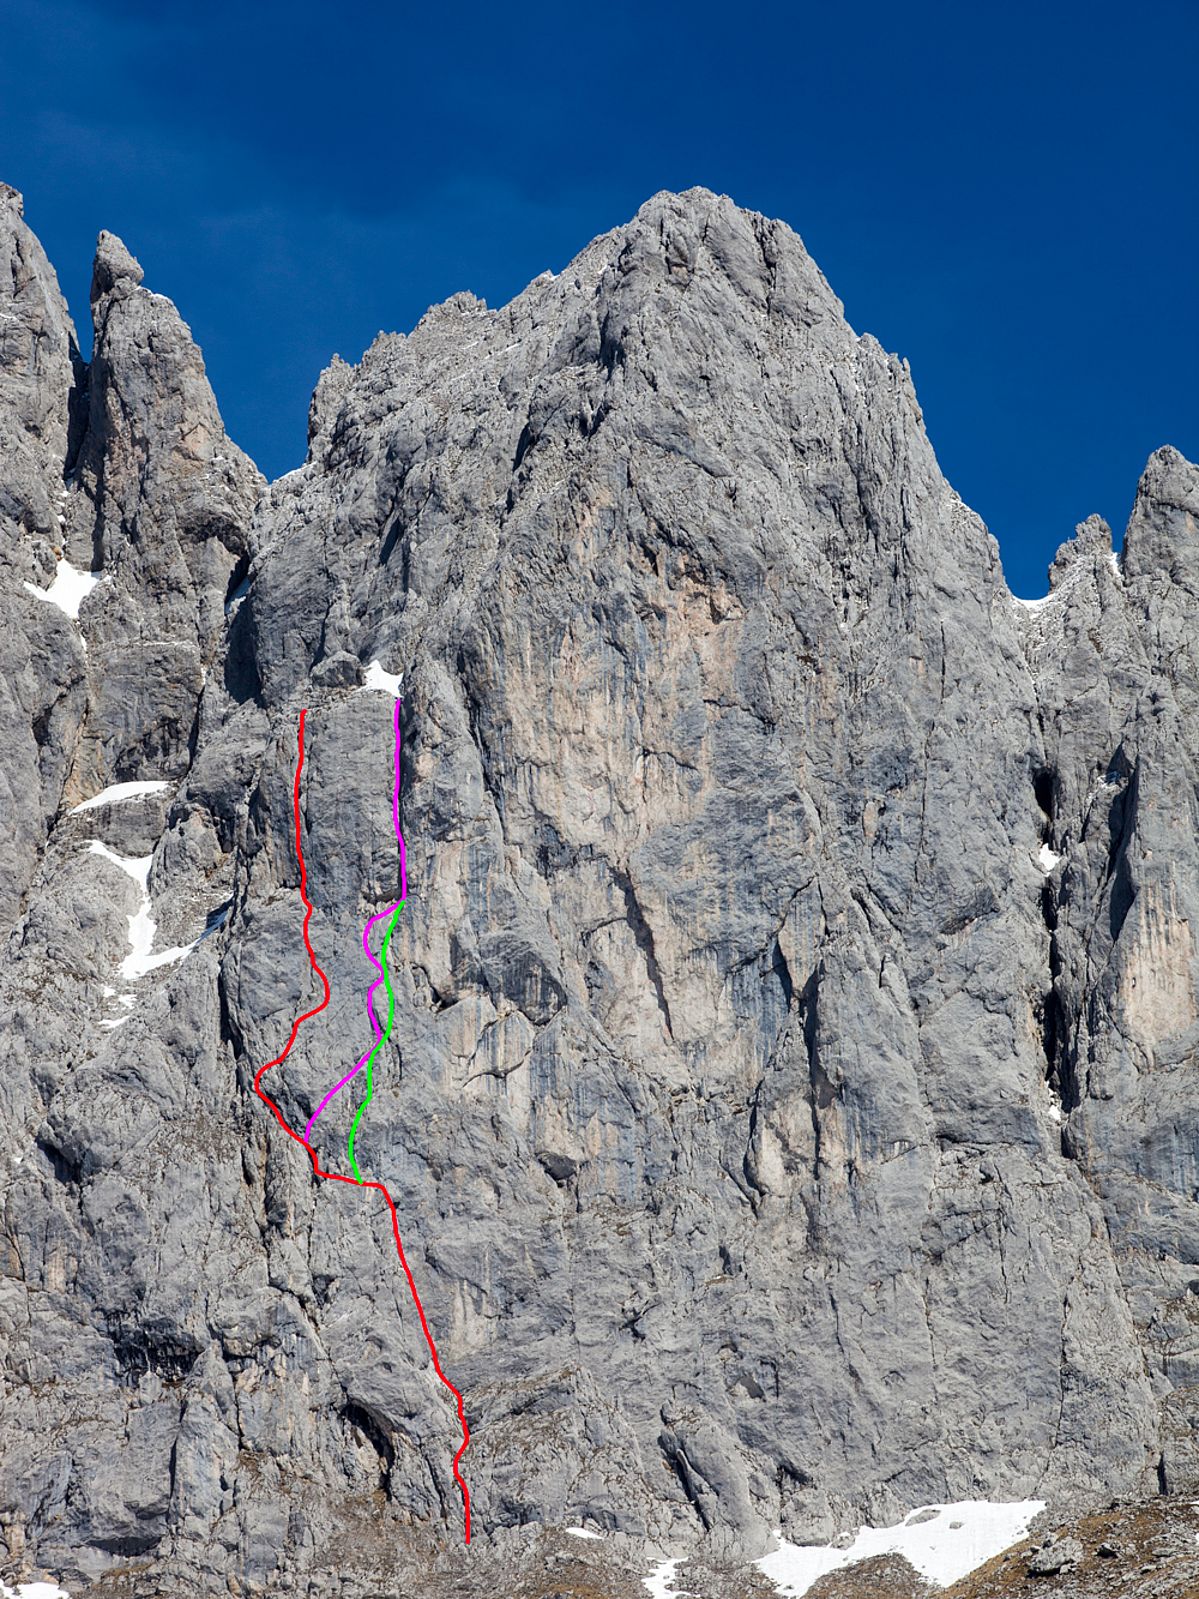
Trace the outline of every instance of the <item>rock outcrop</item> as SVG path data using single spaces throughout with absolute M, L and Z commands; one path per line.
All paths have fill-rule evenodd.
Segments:
M 0 1098 L 7 1155 L 0 1316 L 6 1386 L 1 1527 L 11 1576 L 39 1568 L 81 1585 L 133 1567 L 146 1593 L 324 1591 L 438 1593 L 546 1529 L 594 1525 L 619 1549 L 735 1560 L 762 1554 L 775 1527 L 799 1543 L 938 1501 L 1040 1497 L 1065 1506 L 1199 1484 L 1195 1387 L 1197 768 L 1199 677 L 1199 472 L 1170 448 L 1149 461 L 1120 560 L 1097 518 L 1057 555 L 1048 599 L 1023 606 L 1006 589 L 994 540 L 939 473 L 906 366 L 846 326 L 839 303 L 792 231 L 701 190 L 662 196 L 498 312 L 462 294 L 320 380 L 305 466 L 268 488 L 225 435 L 191 335 L 118 240 L 101 235 L 94 278 L 95 359 L 83 369 L 53 276 L 7 190 L 0 203 L 14 292 L 0 310 L 6 813 Z M 475 1542 L 462 1554 L 453 1411 L 432 1370 L 378 1198 L 316 1181 L 250 1090 L 313 989 L 302 945 L 291 802 L 299 708 L 309 708 L 302 816 L 314 941 L 334 994 L 273 1079 L 283 1113 L 299 1127 L 367 1044 L 362 923 L 400 893 L 390 796 L 391 710 L 366 668 L 403 675 L 403 815 L 410 897 L 392 948 L 397 1021 L 357 1143 L 362 1168 L 389 1185 L 445 1367 L 466 1396 Z M 59 558 L 97 581 L 74 619 L 44 598 Z M 346 1092 L 323 1115 L 315 1142 L 334 1171 L 358 1095 Z M 158 784 L 166 791 L 74 809 L 113 783 Z

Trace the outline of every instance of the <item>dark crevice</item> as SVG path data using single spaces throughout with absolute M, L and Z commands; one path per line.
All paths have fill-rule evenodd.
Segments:
M 122 1380 L 135 1385 L 144 1377 L 153 1374 L 165 1381 L 180 1381 L 190 1373 L 200 1353 L 199 1344 L 189 1335 L 167 1327 L 139 1324 L 126 1324 L 117 1320 L 110 1323 L 107 1329 Z
M 226 925 L 233 908 L 233 900 L 230 898 L 206 914 L 205 927 L 200 936 L 201 941 L 210 937 Z
M 165 1532 L 153 1533 L 104 1536 L 95 1536 L 88 1541 L 92 1546 L 112 1556 L 130 1558 L 134 1558 L 147 1555 L 157 1549 L 165 1536 Z
M 395 1449 L 387 1428 L 382 1419 L 372 1408 L 349 1401 L 342 1408 L 342 1419 L 365 1440 L 375 1450 L 380 1462 L 380 1487 L 386 1496 L 390 1499 L 391 1483 L 391 1474 L 395 1461 Z
M 536 1153 L 536 1158 L 553 1182 L 560 1187 L 568 1185 L 577 1175 L 579 1163 L 575 1158 L 560 1152 L 539 1149 Z
M 1138 777 L 1138 766 L 1130 762 L 1122 744 L 1116 749 L 1103 772 L 1103 782 L 1109 786 L 1117 787 L 1120 791 L 1113 799 L 1108 811 L 1109 840 L 1108 845 L 1108 872 L 1112 871 L 1135 812 Z
M 774 945 L 771 963 L 771 968 L 780 985 L 786 1007 L 790 1010 L 794 995 L 794 985 L 786 958 L 783 953 L 778 939 L 776 937 Z
M 801 1488 L 807 1488 L 814 1485 L 814 1479 L 808 1472 L 796 1467 L 789 1462 L 784 1461 L 779 1463 L 776 1474 L 777 1485 L 781 1494 L 788 1483 L 793 1484 Z
M 174 1504 L 178 1482 L 178 1466 L 179 1434 L 177 1433 L 172 1442 L 168 1463 L 168 1487 L 167 1494 L 168 1504 Z M 186 1412 L 186 1401 L 181 1405 L 179 1421 L 181 1426 Z
M 1077 1108 L 1080 1098 L 1075 1062 L 1069 1047 L 1070 1033 L 1061 997 L 1055 985 L 1045 995 L 1041 1006 L 1040 1021 L 1046 1080 L 1059 1096 L 1063 1115 Z
M 234 1021 L 230 1007 L 225 966 L 223 962 L 218 972 L 217 989 L 219 1012 L 219 1036 L 221 1043 L 229 1043 L 236 1058 L 243 1059 L 246 1054 L 245 1041 L 240 1029 Z
M 813 1173 L 818 1179 L 821 1172 L 823 1153 L 822 1112 L 832 1105 L 838 1094 L 820 1062 L 818 1030 L 818 999 L 823 970 L 822 964 L 812 972 L 798 997 L 798 1015 L 807 1063 L 809 1083 L 809 1105 L 813 1138 Z M 814 1247 L 817 1224 L 814 1213 L 809 1207 L 808 1214 L 809 1245 Z
M 618 1332 L 630 1334 L 637 1341 L 644 1341 L 647 1336 L 640 1323 L 648 1307 L 642 1307 L 629 1313 L 618 1327 Z
M 67 450 L 63 473 L 64 481 L 69 480 L 75 471 L 83 446 L 88 424 L 90 401 L 90 367 L 83 359 L 74 339 L 70 338 L 69 349 L 73 378 L 68 398 L 68 419 Z
M 1109 906 L 1109 928 L 1112 944 L 1119 939 L 1124 924 L 1136 898 L 1136 891 L 1126 857 L 1121 855 L 1111 883 Z
M 1060 1098 L 1063 1112 L 1073 1108 L 1072 1074 L 1065 1061 L 1065 1048 L 1068 1032 L 1057 980 L 1063 968 L 1057 934 L 1058 923 L 1057 884 L 1047 875 L 1040 889 L 1041 914 L 1047 937 L 1046 960 L 1048 983 L 1033 1008 L 1040 1035 L 1045 1080 Z M 1054 766 L 1045 764 L 1033 768 L 1032 782 L 1035 801 L 1040 814 L 1036 821 L 1038 835 L 1043 843 L 1052 847 L 1059 802 L 1059 774 Z
M 50 723 L 53 712 L 59 702 L 57 700 L 53 705 L 47 706 L 36 713 L 32 722 L 32 730 L 35 741 L 40 750 L 47 742 Z
M 1049 936 L 1047 957 L 1050 983 L 1040 1003 L 1040 1024 L 1046 1079 L 1053 1083 L 1058 1069 L 1058 1050 L 1061 1033 L 1061 1002 L 1056 990 L 1056 979 L 1062 969 L 1056 933 L 1057 925 L 1056 897 L 1050 880 L 1046 879 L 1041 888 L 1041 904 L 1043 921 Z
M 383 566 L 387 565 L 406 525 L 406 519 L 399 514 L 399 508 L 408 477 L 409 467 L 405 466 L 392 492 L 390 507 L 382 522 L 383 537 L 379 553 L 379 564 Z M 399 592 L 407 592 L 407 549 L 405 549 L 405 566 Z
M 757 1177 L 755 1154 L 758 1137 L 762 1085 L 760 1081 L 754 1091 L 749 1107 L 749 1117 L 745 1150 L 742 1160 L 742 1172 L 748 1191 L 747 1196 L 755 1213 L 765 1196 L 765 1191 Z
M 964 932 L 978 922 L 996 914 L 1001 907 L 993 888 L 984 884 L 968 903 L 957 908 L 954 912 L 941 926 L 940 931 L 947 936 L 955 935 Z
M 43 1130 L 34 1135 L 36 1147 L 45 1155 L 57 1180 L 67 1186 L 80 1186 L 83 1176 L 82 1160 L 71 1158 L 53 1142 L 48 1133 Z
M 188 770 L 194 765 L 197 753 L 200 727 L 202 690 L 196 701 L 191 724 L 188 730 L 186 745 Z
M 387 532 L 380 547 L 379 562 L 383 567 L 387 565 L 401 535 L 402 527 L 401 520 L 397 517 Z M 407 573 L 402 571 L 400 588 L 402 593 L 407 589 Z
M 1057 774 L 1055 768 L 1044 766 L 1035 769 L 1033 773 L 1034 798 L 1044 818 L 1039 829 L 1042 840 L 1048 840 L 1051 834 L 1056 814 Z
M 614 376 L 618 368 L 623 368 L 627 362 L 621 333 L 614 330 L 612 316 L 604 317 L 600 332 L 599 363 L 609 380 Z
M 535 860 L 540 877 L 547 878 L 556 872 L 573 866 L 578 860 L 591 857 L 592 851 L 589 845 L 581 849 L 566 842 L 548 817 L 539 814 L 536 819 Z
M 430 980 L 429 987 L 433 1003 L 432 1007 L 435 1013 L 440 1013 L 452 1007 L 457 1001 L 442 994 Z
M 820 1063 L 817 1030 L 817 1004 L 821 972 L 819 967 L 810 977 L 800 995 L 799 1014 L 807 1061 L 814 1111 L 829 1108 L 836 1096 L 836 1091 Z M 816 1127 L 818 1147 L 820 1127 Z
M 248 578 L 250 559 L 249 554 L 242 554 L 236 561 L 228 578 L 224 600 L 224 606 L 226 610 L 238 599 L 244 596 L 248 591 Z
M 1109 928 L 1113 944 L 1119 937 L 1125 920 L 1137 895 L 1128 859 L 1128 843 L 1134 827 L 1137 804 L 1138 775 L 1135 768 L 1127 784 L 1113 802 L 1108 815 L 1109 838 L 1108 843 L 1107 876 L 1110 883 Z
M 241 704 L 254 699 L 261 703 L 262 691 L 256 658 L 253 622 L 253 598 L 250 594 L 238 607 L 229 625 L 223 675 L 225 688 L 235 703 Z
M 581 414 L 578 419 L 579 430 L 583 438 L 589 440 L 595 437 L 611 410 L 611 399 L 606 393 L 592 414 Z
M 530 421 L 525 424 L 519 437 L 514 456 L 513 467 L 514 472 L 520 467 L 525 457 L 537 439 L 537 435 Z
M 678 1480 L 688 1501 L 697 1514 L 705 1531 L 711 1529 L 711 1520 L 702 1502 L 695 1475 L 687 1459 L 685 1451 L 674 1438 L 668 1435 L 660 1439 L 666 1461 Z
M 653 934 L 642 912 L 630 878 L 621 870 L 612 867 L 613 877 L 622 894 L 626 918 L 645 963 L 647 974 L 653 988 L 658 1007 L 663 1017 L 668 1036 L 673 1040 L 673 1031 L 669 1006 L 666 997 L 656 956 Z
M 1041 905 L 1044 924 L 1051 935 L 1056 935 L 1058 925 L 1056 895 L 1050 880 L 1046 879 L 1041 888 Z M 1057 949 L 1056 936 L 1050 940 L 1050 966 L 1051 974 L 1056 977 L 1061 969 L 1061 962 Z
M 1058 1095 L 1063 1113 L 1067 1113 L 1077 1107 L 1080 1098 L 1075 1066 L 1069 1050 L 1070 1030 L 1059 982 L 1063 967 L 1059 944 L 1057 890 L 1052 880 L 1046 877 L 1041 889 L 1042 918 L 1048 937 L 1047 962 L 1048 985 L 1037 1006 L 1046 1081 Z
M 1039 1009 L 1039 1018 L 1046 1079 L 1052 1083 L 1056 1074 L 1060 1016 L 1059 1009 L 1060 1003 L 1051 989 L 1042 999 Z

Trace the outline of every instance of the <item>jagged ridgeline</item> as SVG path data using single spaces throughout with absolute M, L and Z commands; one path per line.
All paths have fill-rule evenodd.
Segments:
M 543 1529 L 593 1525 L 617 1550 L 753 1558 L 779 1529 L 797 1543 L 961 1498 L 1081 1504 L 1199 1485 L 1199 1096 L 1195 937 L 1199 924 L 1199 472 L 1170 447 L 1149 460 L 1119 560 L 1095 518 L 1058 552 L 1047 600 L 1021 605 L 1006 589 L 994 540 L 939 473 L 906 366 L 854 331 L 796 234 L 702 190 L 663 195 L 498 311 L 463 293 L 319 381 L 305 466 L 270 486 L 226 435 L 190 332 L 117 239 L 101 235 L 93 281 L 94 359 L 83 366 L 59 287 L 11 189 L 0 189 L 0 828 L 2 1181 L 0 1575 L 143 1593 L 463 1594 L 484 1570 L 493 1596 Z M 399 896 L 387 683 L 401 673 L 408 901 L 391 946 L 396 1019 L 355 1144 L 364 1172 L 389 1187 L 445 1368 L 466 1398 L 474 1543 L 466 1555 L 451 1461 L 461 1430 L 428 1356 L 379 1197 L 315 1180 L 251 1090 L 314 991 L 302 944 L 292 804 L 298 710 L 308 707 L 302 822 L 314 945 L 334 992 L 273 1079 L 295 1127 L 369 1044 L 363 922 Z M 347 1091 L 320 1118 L 321 1158 L 337 1161 L 356 1103 Z

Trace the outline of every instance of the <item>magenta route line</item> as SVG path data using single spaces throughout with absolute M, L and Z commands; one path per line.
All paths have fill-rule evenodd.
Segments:
M 350 1072 L 326 1094 L 306 1124 L 305 1139 L 310 1140 L 315 1123 L 333 1098 L 354 1078 L 367 1062 L 374 1047 L 382 1042 L 382 1031 L 372 1002 L 375 992 L 384 979 L 384 972 L 369 943 L 371 929 L 379 920 L 392 915 L 407 899 L 406 852 L 399 819 L 399 806 L 401 763 L 401 728 L 400 723 L 401 701 L 398 697 L 394 704 L 393 724 L 394 742 L 393 825 L 399 848 L 401 887 L 400 898 L 368 919 L 363 929 L 362 940 L 365 952 L 377 974 L 367 990 L 366 1007 L 374 1034 L 375 1044 L 362 1055 Z

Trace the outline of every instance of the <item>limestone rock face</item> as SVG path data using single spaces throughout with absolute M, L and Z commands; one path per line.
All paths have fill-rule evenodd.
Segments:
M 191 336 L 118 240 L 102 234 L 94 273 L 95 360 L 83 374 L 53 277 L 9 199 L 0 208 L 27 273 L 0 382 L 0 426 L 16 440 L 4 573 L 18 680 L 1 766 L 12 804 L 0 1097 L 8 1158 L 0 1313 L 7 1385 L 1 1527 L 13 1576 L 37 1566 L 81 1583 L 133 1564 L 154 1592 L 209 1593 L 232 1572 L 245 1591 L 442 1593 L 545 1529 L 593 1524 L 620 1550 L 747 1560 L 782 1532 L 804 1542 L 938 1501 L 1039 1497 L 1067 1505 L 1199 1481 L 1191 1413 L 1195 1196 L 1199 474 L 1172 449 L 1151 458 L 1119 563 L 1097 518 L 1058 554 L 1048 599 L 1026 607 L 1007 592 L 994 541 L 938 471 L 906 366 L 851 328 L 795 234 L 697 189 L 663 196 L 498 312 L 462 294 L 320 380 L 304 467 L 268 488 L 225 436 Z M 362 924 L 399 896 L 388 674 L 401 675 L 407 905 L 391 947 L 395 1020 L 355 1146 L 364 1173 L 387 1184 L 445 1370 L 466 1397 L 474 1542 L 462 1557 L 456 1415 L 432 1368 L 379 1196 L 317 1181 L 251 1089 L 318 993 L 303 950 L 291 804 L 299 710 L 308 708 L 301 818 L 314 944 L 333 996 L 266 1084 L 297 1129 L 370 1044 Z M 74 620 L 20 585 L 52 576 L 46 508 L 65 483 L 67 558 L 102 577 Z M 312 1134 L 324 1168 L 342 1174 L 359 1085 L 337 1095 Z M 110 784 L 155 782 L 165 790 L 74 811 Z
M 79 716 L 80 664 L 56 628 L 44 628 L 45 619 L 22 585 L 50 585 L 55 571 L 55 550 L 61 548 L 65 473 L 77 448 L 78 398 L 83 377 L 70 320 L 53 271 L 36 239 L 24 223 L 22 198 L 16 190 L 0 183 L 0 578 L 4 621 L 0 678 L 0 805 L 6 822 L 0 834 L 0 918 L 7 925 L 19 906 L 57 808 L 71 737 L 64 725 Z
M 1171 447 L 1156 451 L 1144 471 L 1119 561 L 1111 554 L 1108 529 L 1095 517 L 1057 554 L 1051 596 L 1034 615 L 1028 642 L 1045 727 L 1044 834 L 1058 860 L 1045 882 L 1053 988 L 1047 997 L 1045 1030 L 1051 1082 L 1066 1112 L 1062 1146 L 1102 1200 L 1128 1301 L 1146 1353 L 1146 1369 L 1162 1407 L 1160 1474 L 1167 1485 L 1185 1489 L 1199 1477 L 1199 1409 L 1194 1398 L 1194 1203 L 1199 1190 L 1199 1109 L 1194 1085 L 1199 1038 L 1199 875 L 1195 863 L 1199 822 L 1199 470 Z

